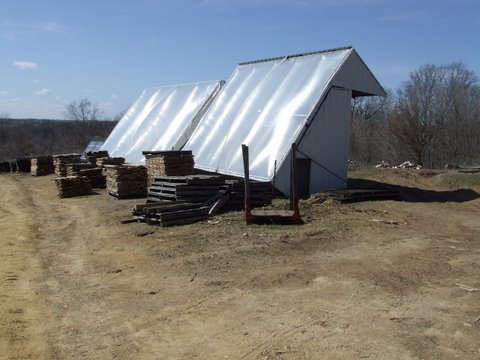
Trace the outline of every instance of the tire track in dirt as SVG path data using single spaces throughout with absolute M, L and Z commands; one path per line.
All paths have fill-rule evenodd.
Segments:
M 48 326 L 48 311 L 38 295 L 37 279 L 41 277 L 43 270 L 41 262 L 38 256 L 38 242 L 40 236 L 34 207 L 31 196 L 23 183 L 19 181 L 17 175 L 9 175 L 0 177 L 0 197 L 2 201 L 0 205 L 0 213 L 8 215 L 0 217 L 0 271 L 0 314 L 0 352 L 2 357 L 10 359 L 35 359 L 50 358 L 49 343 L 44 331 Z

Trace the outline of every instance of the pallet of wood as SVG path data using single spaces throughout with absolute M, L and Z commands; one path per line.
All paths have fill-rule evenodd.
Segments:
M 31 159 L 31 175 L 34 176 L 43 176 L 53 174 L 55 170 L 55 168 L 53 164 L 53 160 L 52 156 L 38 156 Z
M 102 169 L 97 167 L 95 168 L 87 169 L 83 169 L 79 170 L 79 174 L 78 175 L 87 177 L 89 180 L 93 189 L 105 189 L 106 187 L 106 178 L 102 173 Z
M 110 157 L 106 156 L 108 157 L 103 157 L 97 158 L 96 163 L 96 164 L 98 167 L 102 167 L 108 165 L 123 165 L 125 162 L 125 158 L 121 157 Z
M 96 168 L 96 165 L 88 163 L 72 163 L 66 165 L 66 176 L 73 176 L 80 175 L 80 171 L 86 169 L 92 169 Z
M 80 163 L 82 162 L 81 155 L 79 154 L 63 154 L 59 155 L 53 155 L 53 161 L 55 169 L 55 173 L 57 177 L 66 177 L 67 175 L 67 168 L 66 168 L 68 164 L 76 163 Z
M 81 176 L 72 176 L 68 177 L 59 177 L 55 179 L 55 183 L 57 188 L 59 198 L 67 198 L 80 196 L 84 195 L 88 195 L 92 193 L 92 187 L 87 177 Z
M 107 157 L 109 157 L 109 155 L 108 151 L 104 151 L 86 152 L 85 155 L 86 161 L 92 164 L 96 164 L 97 159 Z
M 119 199 L 143 197 L 147 196 L 147 171 L 144 166 L 124 165 L 104 165 L 106 178 L 106 185 L 109 194 Z
M 145 157 L 145 163 L 147 168 L 148 178 L 148 184 L 151 185 L 154 181 L 154 177 L 165 176 L 181 176 L 194 174 L 194 159 L 191 151 L 144 151 L 142 152 Z

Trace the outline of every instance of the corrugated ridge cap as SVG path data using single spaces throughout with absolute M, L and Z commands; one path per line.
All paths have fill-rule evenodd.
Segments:
M 310 52 L 301 53 L 284 56 L 275 57 L 263 59 L 251 61 L 242 62 L 238 64 L 239 66 L 259 63 L 279 60 L 312 55 L 313 55 L 332 52 L 344 50 L 348 50 L 354 48 L 351 46 L 343 46 L 345 47 L 341 47 L 329 49 Z

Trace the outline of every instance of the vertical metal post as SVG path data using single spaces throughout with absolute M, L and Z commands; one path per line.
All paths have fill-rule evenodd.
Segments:
M 290 180 L 291 178 L 290 185 L 290 210 L 294 210 L 298 208 L 297 186 L 296 181 L 296 146 L 294 142 L 291 147 L 291 167 Z
M 244 175 L 245 197 L 245 211 L 248 212 L 251 210 L 250 207 L 250 200 L 249 202 L 250 196 L 249 175 L 249 157 L 248 146 L 244 144 L 242 144 L 243 166 L 244 164 Z

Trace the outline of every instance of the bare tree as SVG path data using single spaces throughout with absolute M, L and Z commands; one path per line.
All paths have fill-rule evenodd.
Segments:
M 93 103 L 87 98 L 84 98 L 78 101 L 74 101 L 67 105 L 66 108 L 65 115 L 67 120 L 82 121 L 93 121 L 100 120 L 103 115 L 103 111 L 99 108 L 97 104 Z
M 99 108 L 97 104 L 93 103 L 87 98 L 84 98 L 78 101 L 74 101 L 66 106 L 65 116 L 67 120 L 76 121 L 75 132 L 77 152 L 81 152 L 89 142 L 89 137 L 91 133 L 93 122 L 100 120 L 103 115 L 103 111 Z
M 389 151 L 389 143 L 386 139 L 387 133 L 387 116 L 391 107 L 391 98 L 389 94 L 387 97 L 359 97 L 352 100 L 352 118 L 350 136 L 350 158 L 360 163 L 368 164 L 387 159 Z

